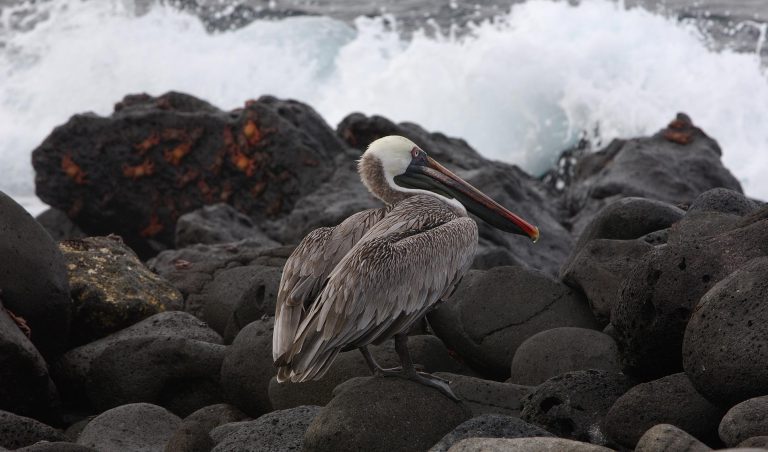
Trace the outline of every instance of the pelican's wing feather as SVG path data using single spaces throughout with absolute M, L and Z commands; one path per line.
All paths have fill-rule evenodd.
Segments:
M 310 232 L 296 248 L 286 262 L 283 271 L 277 298 L 275 316 L 275 325 L 273 335 L 273 358 L 276 362 L 292 345 L 298 327 L 325 284 L 329 275 L 340 261 L 373 225 L 382 219 L 386 213 L 386 208 L 366 210 L 352 215 L 336 227 L 323 227 Z
M 334 268 L 316 301 L 300 324 L 293 344 L 278 373 L 278 380 L 304 381 L 321 377 L 339 352 L 346 347 L 358 347 L 386 339 L 406 330 L 445 295 L 450 293 L 471 264 L 478 239 L 477 225 L 470 218 L 453 216 L 449 218 L 426 215 L 418 221 L 403 222 L 398 207 L 373 227 Z

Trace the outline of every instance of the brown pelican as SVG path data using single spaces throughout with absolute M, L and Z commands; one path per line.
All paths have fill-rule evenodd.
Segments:
M 359 348 L 374 375 L 405 377 L 439 389 L 450 397 L 456 399 L 446 381 L 415 370 L 407 349 L 407 333 L 438 301 L 450 294 L 472 262 L 478 241 L 478 230 L 475 222 L 467 216 L 467 209 L 493 226 L 504 231 L 528 236 L 535 241 L 540 237 L 538 229 L 500 205 L 435 161 L 411 141 L 401 136 L 388 136 L 372 142 L 359 161 L 358 168 L 362 181 L 371 193 L 385 203 L 386 207 L 363 211 L 349 217 L 337 226 L 316 229 L 305 237 L 286 262 L 278 292 L 273 339 L 273 358 L 278 369 L 277 380 L 299 382 L 322 378 L 340 351 Z M 367 349 L 368 344 L 377 344 L 393 337 L 402 368 L 381 369 Z

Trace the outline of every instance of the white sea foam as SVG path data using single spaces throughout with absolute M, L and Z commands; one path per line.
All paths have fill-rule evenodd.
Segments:
M 208 34 L 195 16 L 158 6 L 139 18 L 119 0 L 58 0 L 50 13 L 51 18 L 24 32 L 5 32 L 6 47 L 0 51 L 0 190 L 19 196 L 34 193 L 29 153 L 56 126 L 75 113 L 89 110 L 108 115 L 114 102 L 129 92 L 160 94 L 168 90 L 186 91 L 226 109 L 265 93 L 309 102 L 333 125 L 350 112 L 357 111 L 417 122 L 425 127 L 465 138 L 484 155 L 516 163 L 533 173 L 541 172 L 585 130 L 603 141 L 651 133 L 662 127 L 679 111 L 684 111 L 722 144 L 726 164 L 739 177 L 750 195 L 768 199 L 768 150 L 768 82 L 756 55 L 710 51 L 696 28 L 640 9 L 627 10 L 607 0 L 587 0 L 577 7 L 563 2 L 533 1 L 517 6 L 503 20 L 474 27 L 470 37 L 433 39 L 419 34 L 405 42 L 381 20 L 360 18 L 354 28 L 329 18 L 301 17 L 275 21 L 259 21 L 233 32 Z

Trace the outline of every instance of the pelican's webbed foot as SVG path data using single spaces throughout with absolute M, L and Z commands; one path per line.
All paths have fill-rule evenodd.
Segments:
M 426 373 L 418 372 L 408 377 L 410 380 L 415 381 L 421 384 L 432 387 L 443 393 L 445 395 L 452 400 L 456 402 L 460 402 L 460 400 L 451 389 L 448 381 L 439 377 Z

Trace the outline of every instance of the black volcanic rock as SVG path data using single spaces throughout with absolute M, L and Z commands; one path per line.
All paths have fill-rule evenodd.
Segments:
M 721 281 L 705 294 L 698 303 L 685 330 L 683 346 L 683 365 L 693 384 L 704 396 L 726 408 L 747 399 L 768 394 L 768 326 L 768 257 L 760 257 L 742 265 L 733 273 Z M 736 249 L 729 252 L 745 254 L 740 250 Z
M 607 442 L 604 431 L 603 421 L 608 411 L 616 400 L 633 386 L 633 382 L 623 374 L 614 372 L 598 370 L 582 370 L 567 373 L 550 379 L 538 386 L 524 401 L 524 408 L 522 412 L 522 419 L 542 427 L 560 437 L 590 442 L 601 445 Z
M 768 395 L 746 400 L 732 407 L 725 415 L 719 425 L 719 435 L 725 444 L 731 447 L 735 447 L 750 438 L 764 436 L 768 436 Z
M 534 425 L 528 423 L 516 417 L 493 414 L 486 414 L 480 416 L 474 417 L 466 421 L 458 426 L 452 431 L 443 437 L 439 442 L 429 449 L 429 452 L 446 452 L 450 449 L 452 445 L 466 438 L 473 438 L 477 437 L 490 438 L 511 438 L 534 437 L 550 437 L 554 435 Z
M 469 418 L 469 412 L 465 407 L 454 402 L 438 391 L 418 383 L 398 378 L 375 378 L 370 378 L 343 391 L 327 404 L 315 418 L 304 436 L 304 451 L 311 452 L 349 450 L 364 450 L 369 452 L 405 450 L 412 451 L 425 450 L 439 441 L 444 435 Z
M 175 248 L 182 248 L 196 244 L 210 244 L 235 242 L 245 239 L 253 239 L 261 241 L 265 247 L 274 247 L 279 245 L 264 234 L 253 222 L 250 218 L 224 202 L 212 205 L 205 206 L 180 216 L 176 223 Z
M 211 450 L 215 444 L 210 435 L 211 431 L 221 425 L 241 421 L 248 419 L 246 415 L 233 406 L 225 404 L 218 404 L 202 408 L 187 416 L 171 437 L 166 445 L 165 452 L 194 452 Z
M 181 423 L 181 419 L 161 407 L 145 403 L 137 403 L 120 406 L 104 412 L 88 423 L 80 435 L 76 443 L 94 448 L 100 452 L 148 451 L 162 451 L 175 431 Z
M 53 239 L 55 242 L 71 239 L 78 239 L 88 237 L 65 213 L 58 209 L 50 208 L 35 217 L 35 220 L 42 225 Z
M 700 194 L 710 189 L 721 187 L 741 192 L 739 181 L 721 164 L 721 150 L 718 144 L 700 129 L 693 125 L 689 117 L 684 114 L 678 114 L 677 118 L 664 129 L 651 137 L 637 138 L 629 140 L 616 140 L 603 150 L 583 156 L 576 166 L 572 182 L 566 191 L 567 207 L 575 216 L 572 220 L 575 232 L 579 233 L 592 215 L 613 200 L 624 197 L 643 197 L 675 204 L 689 204 Z
M 300 406 L 284 410 L 279 410 L 265 414 L 254 420 L 225 424 L 215 429 L 211 434 L 216 442 L 213 452 L 261 451 L 280 452 L 292 452 L 302 450 L 305 432 L 319 412 L 322 407 L 316 406 Z
M 683 430 L 698 439 L 710 442 L 717 442 L 717 428 L 724 411 L 711 403 L 698 393 L 684 373 L 678 373 L 650 382 L 635 386 L 617 400 L 610 409 L 605 420 L 605 431 L 611 439 L 628 448 L 633 448 L 648 429 L 658 424 L 671 424 Z
M 278 217 L 290 211 L 299 198 L 315 190 L 333 171 L 333 156 L 345 147 L 319 115 L 307 105 L 266 96 L 245 103 L 244 108 L 226 112 L 185 94 L 171 92 L 156 98 L 145 94 L 126 96 L 110 117 L 101 117 L 91 113 L 75 115 L 65 124 L 56 128 L 33 153 L 37 194 L 48 204 L 65 212 L 79 226 L 91 235 L 119 234 L 143 257 L 174 245 L 175 223 L 179 216 L 204 205 L 225 202 L 258 220 Z
M 670 424 L 658 424 L 646 431 L 636 444 L 635 452 L 665 452 L 669 451 L 682 452 L 708 452 L 713 450 L 697 439 L 686 432 Z
M 64 441 L 64 436 L 62 432 L 36 420 L 4 411 L 0 411 L 0 448 L 18 449 L 42 441 Z M 6 380 L 2 380 L 4 385 Z
M 568 326 L 588 328 L 596 328 L 597 324 L 585 300 L 571 289 L 541 272 L 529 270 L 522 267 L 497 267 L 489 270 L 472 270 L 466 274 L 453 295 L 428 315 L 431 326 L 448 347 L 454 350 L 469 364 L 483 371 L 501 377 L 508 375 L 510 363 L 518 346 L 535 334 L 552 328 Z
M 702 234 L 689 238 L 672 240 L 683 220 L 670 229 L 670 243 L 646 254 L 626 279 L 617 302 L 613 308 L 611 318 L 625 371 L 646 379 L 652 379 L 682 371 L 682 355 L 683 335 L 692 313 L 700 298 L 718 282 L 754 258 L 768 255 L 768 217 L 768 208 L 764 207 L 740 219 L 731 229 L 713 236 Z M 707 364 L 708 374 L 712 369 L 713 355 L 694 351 L 704 346 L 691 344 L 686 354 Z M 703 386 L 692 369 L 688 374 L 699 391 L 712 400 L 712 395 Z M 722 356 L 728 362 L 732 361 L 734 353 L 729 351 Z M 711 350 L 718 349 L 720 343 L 712 341 Z M 725 387 L 717 392 L 728 391 Z
M 42 354 L 46 356 L 62 351 L 66 346 L 70 330 L 71 312 L 71 304 L 66 268 L 60 252 L 48 233 L 17 203 L 0 191 L 0 295 L 4 307 L 25 321 L 31 330 L 31 340 Z

